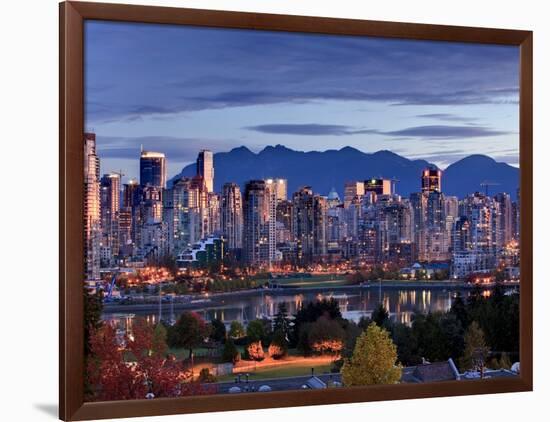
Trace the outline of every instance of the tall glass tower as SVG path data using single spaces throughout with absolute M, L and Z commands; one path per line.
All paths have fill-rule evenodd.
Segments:
M 203 150 L 199 152 L 196 164 L 196 173 L 198 176 L 202 176 L 205 182 L 206 186 L 208 192 L 214 192 L 214 162 L 213 155 L 212 151 L 208 150 Z
M 140 186 L 149 186 L 161 188 L 166 188 L 166 159 L 163 153 L 147 151 L 141 151 L 140 162 Z

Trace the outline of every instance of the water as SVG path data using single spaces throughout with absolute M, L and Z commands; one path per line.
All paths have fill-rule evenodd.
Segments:
M 217 318 L 223 321 L 228 325 L 235 320 L 246 323 L 251 320 L 265 317 L 270 318 L 277 314 L 279 303 L 285 303 L 289 314 L 295 314 L 303 303 L 332 297 L 337 301 L 344 318 L 357 321 L 363 316 L 370 316 L 373 311 L 381 302 L 388 311 L 392 320 L 407 324 L 411 323 L 412 316 L 416 311 L 424 313 L 449 310 L 456 294 L 460 291 L 465 299 L 469 291 L 458 288 L 380 288 L 373 286 L 367 289 L 309 291 L 296 294 L 281 292 L 259 292 L 254 295 L 238 295 L 216 298 L 210 303 L 197 304 L 192 310 L 198 313 L 208 321 Z M 154 323 L 158 321 L 159 313 L 157 309 L 149 311 L 132 311 L 125 313 L 105 314 L 102 319 L 122 323 L 126 325 L 137 316 L 145 317 L 149 322 Z M 162 319 L 175 319 L 184 311 L 171 309 L 170 304 L 162 304 Z M 490 295 L 490 289 L 483 294 Z

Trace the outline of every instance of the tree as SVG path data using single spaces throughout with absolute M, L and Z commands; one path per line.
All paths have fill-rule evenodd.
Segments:
M 489 353 L 489 349 L 486 344 L 484 334 L 478 323 L 474 321 L 470 325 L 465 335 L 465 348 L 463 357 L 460 360 L 460 365 L 463 370 L 471 370 L 480 371 L 481 376 L 483 376 L 483 370 L 485 366 L 485 362 Z
M 216 318 L 211 321 L 211 329 L 210 338 L 214 341 L 220 342 L 224 342 L 226 338 L 226 329 L 225 325 L 221 320 Z
M 213 383 L 217 381 L 215 375 L 211 374 L 209 368 L 205 367 L 200 370 L 200 371 L 198 379 L 198 382 L 203 383 Z
M 371 317 L 372 321 L 378 325 L 380 327 L 384 327 L 385 325 L 389 320 L 389 314 L 385 307 L 384 307 L 382 303 L 380 303 L 377 308 L 373 311 Z
M 270 345 L 268 349 L 268 355 L 274 359 L 280 359 L 286 356 L 288 352 L 288 343 L 285 335 L 282 330 L 279 330 L 274 333 L 273 338 Z
M 308 341 L 310 349 L 318 353 L 337 353 L 341 351 L 344 345 L 345 333 L 340 324 L 336 321 L 323 316 L 319 318 L 316 322 L 312 323 L 309 329 L 308 337 Z
M 261 341 L 257 341 L 250 343 L 247 348 L 248 356 L 248 357 L 253 360 L 259 361 L 263 360 L 265 356 L 264 353 L 263 347 L 261 343 Z
M 401 365 L 397 363 L 397 350 L 390 337 L 389 332 L 373 323 L 358 338 L 352 357 L 344 363 L 342 370 L 342 380 L 345 386 L 351 386 L 381 384 L 394 384 L 399 382 L 401 378 Z
M 333 298 L 329 299 L 324 299 L 313 302 L 308 302 L 307 305 L 302 304 L 295 316 L 293 329 L 290 340 L 290 344 L 299 346 L 299 343 L 302 342 L 305 331 L 302 329 L 302 325 L 315 322 L 322 316 L 323 316 L 329 319 L 335 319 L 339 320 L 343 318 L 339 308 L 338 302 Z
M 291 323 L 285 302 L 281 302 L 278 306 L 278 311 L 274 318 L 273 323 L 273 332 L 278 332 L 278 331 L 282 332 L 287 340 L 289 339 L 291 327 Z
M 171 360 L 167 359 L 164 353 L 167 344 L 161 342 L 161 330 L 154 329 L 139 318 L 134 324 L 132 335 L 124 338 L 122 343 L 117 337 L 115 328 L 109 324 L 105 324 L 100 329 L 91 331 L 90 346 L 91 355 L 88 360 L 86 376 L 89 387 L 88 400 L 93 401 L 142 399 L 151 392 L 155 397 L 174 397 L 182 394 L 181 383 L 190 377 Z
M 93 293 L 91 292 L 85 287 L 83 292 L 84 296 L 84 324 L 85 354 L 87 356 L 90 352 L 90 339 L 91 331 L 96 331 L 101 327 L 102 323 L 101 315 L 103 308 L 103 295 L 101 291 Z
M 245 332 L 244 328 L 240 322 L 236 320 L 235 320 L 230 323 L 229 337 L 236 339 L 241 338 L 245 336 Z
M 450 309 L 450 313 L 454 314 L 457 319 L 462 325 L 464 329 L 468 326 L 468 315 L 465 303 L 460 292 L 458 292 L 453 301 Z
M 260 320 L 254 320 L 250 321 L 247 327 L 246 332 L 249 341 L 252 342 L 262 341 L 265 336 L 264 323 Z
M 230 338 L 228 338 L 225 343 L 224 346 L 222 354 L 222 359 L 224 362 L 228 362 L 235 363 L 240 360 L 240 354 L 234 343 L 234 341 Z
M 192 357 L 192 350 L 201 344 L 204 340 L 209 335 L 210 331 L 209 327 L 206 323 L 197 313 L 187 311 L 182 313 L 175 325 L 169 328 L 167 337 L 169 346 L 173 348 L 185 348 L 189 349 L 189 357 Z
M 166 355 L 167 349 L 167 330 L 163 324 L 161 322 L 155 326 L 153 333 L 152 344 L 152 352 L 156 353 L 162 356 Z
M 402 323 L 394 323 L 391 328 L 391 336 L 393 341 L 397 348 L 399 362 L 406 366 L 411 366 L 419 364 L 421 361 L 421 357 L 417 355 L 418 347 L 417 340 L 413 333 L 412 328 Z

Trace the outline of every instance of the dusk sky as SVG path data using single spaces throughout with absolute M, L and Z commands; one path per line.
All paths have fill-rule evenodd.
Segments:
M 351 146 L 365 152 L 389 150 L 408 158 L 423 158 L 443 168 L 469 154 L 484 154 L 517 167 L 519 158 L 518 89 L 519 49 L 509 46 L 414 41 L 359 37 L 295 34 L 290 33 L 88 21 L 85 26 L 85 76 L 86 130 L 96 132 L 102 173 L 120 169 L 129 177 L 138 177 L 140 144 L 146 149 L 166 153 L 169 177 L 195 159 L 199 150 L 206 148 L 218 153 L 243 145 L 257 153 L 268 145 L 282 144 L 290 148 L 303 151 L 335 149 Z

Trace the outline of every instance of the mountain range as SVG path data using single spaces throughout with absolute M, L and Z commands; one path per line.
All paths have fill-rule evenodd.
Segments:
M 411 193 L 420 191 L 421 185 L 420 178 L 423 169 L 434 164 L 425 160 L 417 159 L 411 160 L 389 151 L 384 150 L 373 153 L 365 153 L 351 147 L 345 147 L 339 150 L 315 151 L 308 152 L 296 151 L 280 145 L 266 147 L 256 154 L 243 146 L 224 152 L 214 153 L 215 179 L 215 189 L 218 193 L 226 182 L 236 182 L 243 188 L 246 181 L 253 179 L 284 178 L 288 180 L 288 190 L 289 196 L 302 186 L 311 186 L 316 193 L 327 195 L 333 187 L 343 199 L 343 189 L 345 181 L 356 180 L 360 181 L 375 177 L 392 178 L 398 180 L 395 192 L 405 197 Z M 447 195 L 454 195 L 460 198 L 477 191 L 484 191 L 480 184 L 486 181 L 490 182 L 489 193 L 508 192 L 514 199 L 519 185 L 519 169 L 504 163 L 500 163 L 485 155 L 470 155 L 450 165 L 443 171 L 442 182 L 442 190 Z M 184 167 L 180 173 L 170 180 L 174 181 L 183 176 L 193 176 L 196 172 L 195 163 Z

